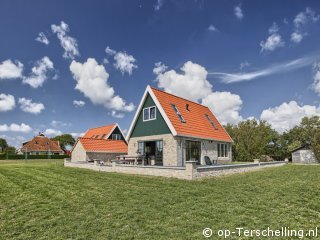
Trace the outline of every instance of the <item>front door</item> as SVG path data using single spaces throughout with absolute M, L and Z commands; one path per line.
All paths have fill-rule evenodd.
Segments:
M 197 164 L 200 164 L 201 154 L 201 142 L 197 141 L 194 141 L 186 140 L 186 161 L 197 161 Z

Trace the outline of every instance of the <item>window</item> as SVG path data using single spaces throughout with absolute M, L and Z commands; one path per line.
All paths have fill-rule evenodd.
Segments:
M 35 143 L 36 144 L 38 144 L 37 140 Z
M 103 134 L 101 138 L 102 139 L 104 139 L 106 135 L 107 134 Z
M 182 123 L 186 123 L 185 119 L 183 117 L 176 106 L 177 105 L 172 104 L 171 105 L 175 112 L 178 116 L 180 120 Z
M 143 121 L 148 121 L 157 119 L 156 118 L 156 107 L 154 106 L 146 108 L 143 109 Z
M 218 143 L 218 157 L 228 157 L 229 153 L 229 145 L 226 143 Z
M 97 139 L 99 136 L 100 135 L 96 135 L 95 139 Z
M 215 130 L 219 130 L 218 129 L 213 121 L 209 116 L 208 114 L 205 114 L 206 117 Z
M 139 154 L 143 155 L 144 153 L 144 142 L 138 142 L 138 154 Z
M 112 134 L 112 139 L 115 140 L 121 140 L 121 135 L 119 134 Z

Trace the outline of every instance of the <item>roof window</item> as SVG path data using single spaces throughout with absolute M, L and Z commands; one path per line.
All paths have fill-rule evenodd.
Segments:
M 172 104 L 171 105 L 175 112 L 178 116 L 180 120 L 182 123 L 186 123 L 185 119 L 183 117 L 176 106 L 177 105 Z
M 208 114 L 205 114 L 206 117 L 215 130 L 219 130 L 218 129 L 213 121 L 209 116 Z

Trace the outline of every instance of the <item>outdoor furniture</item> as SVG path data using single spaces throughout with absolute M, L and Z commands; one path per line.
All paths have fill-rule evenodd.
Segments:
M 206 165 L 212 165 L 212 162 L 208 156 L 203 157 L 205 158 L 205 161 Z
M 119 155 L 121 156 L 117 156 L 117 162 L 121 164 L 138 165 L 140 162 L 143 166 L 144 164 L 144 157 L 140 155 L 131 156 L 127 155 Z

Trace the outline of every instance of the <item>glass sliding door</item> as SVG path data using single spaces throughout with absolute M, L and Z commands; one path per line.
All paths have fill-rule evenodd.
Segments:
M 186 140 L 186 161 L 197 161 L 197 164 L 200 164 L 201 154 L 201 142 L 197 141 L 194 141 Z
M 161 140 L 157 141 L 156 142 L 156 146 L 155 161 L 155 165 L 157 165 L 162 166 L 163 164 L 163 141 Z

